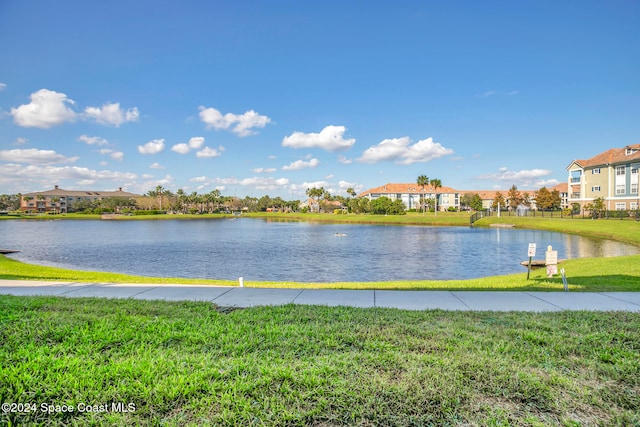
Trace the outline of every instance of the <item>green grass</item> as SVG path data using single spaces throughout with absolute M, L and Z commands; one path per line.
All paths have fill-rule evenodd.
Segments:
M 71 426 L 104 425 L 126 426 L 349 425 L 373 426 L 442 425 L 490 426 L 627 426 L 640 424 L 640 314 L 575 312 L 541 313 L 446 312 L 289 306 L 220 311 L 208 303 L 0 296 L 0 401 L 8 403 L 36 403 L 39 410 L 25 414 L 0 413 L 0 425 Z M 135 405 L 135 413 L 40 413 L 40 403 L 63 405 L 105 404 L 110 408 L 113 402 Z
M 255 282 L 245 281 L 245 286 L 260 287 L 361 289 L 494 290 L 563 290 L 560 277 L 547 279 L 545 269 L 533 270 L 530 280 L 526 280 L 526 271 L 523 267 L 522 273 L 465 280 L 370 282 L 303 283 L 291 282 Z M 567 260 L 558 266 L 565 269 L 571 291 L 640 291 L 640 255 L 623 257 L 582 259 Z M 235 286 L 237 282 L 220 280 L 172 278 L 157 278 L 102 272 L 88 272 L 25 264 L 0 255 L 0 279 L 73 281 L 127 283 L 162 283 L 205 284 Z M 616 240 L 640 246 L 640 222 L 612 220 L 578 220 L 553 218 L 489 217 L 478 221 L 475 226 L 488 226 L 493 223 L 510 223 L 517 227 L 541 229 Z M 307 214 L 296 218 L 300 220 L 307 218 L 349 218 L 352 216 Z M 433 214 L 413 214 L 405 217 L 410 221 L 422 218 L 426 221 L 435 218 Z M 263 214 L 259 216 L 280 220 L 291 217 L 286 214 Z M 363 222 L 373 215 L 354 216 L 350 220 Z M 394 221 L 405 216 L 391 217 L 379 216 L 380 220 Z M 459 215 L 444 213 L 437 216 L 459 218 Z

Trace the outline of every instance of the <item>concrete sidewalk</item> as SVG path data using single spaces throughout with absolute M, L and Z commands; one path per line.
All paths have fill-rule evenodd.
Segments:
M 489 311 L 529 311 L 536 312 L 570 310 L 616 311 L 640 312 L 640 292 L 605 292 L 599 293 L 565 292 L 462 291 L 422 291 L 279 289 L 238 287 L 222 287 L 203 285 L 175 285 L 113 284 L 65 282 L 45 282 L 10 280 L 0 280 L 0 295 L 5 294 L 20 296 L 44 295 L 70 297 L 97 297 L 179 301 L 177 300 L 208 301 L 221 306 L 240 307 L 269 306 L 291 304 L 334 306 L 393 308 L 412 310 L 427 310 L 431 309 Z

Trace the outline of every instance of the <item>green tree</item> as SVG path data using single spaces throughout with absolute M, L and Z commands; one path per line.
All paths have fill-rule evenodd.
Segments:
M 483 203 L 482 199 L 480 195 L 476 193 L 476 194 L 473 195 L 472 200 L 470 206 L 474 211 L 479 211 L 483 209 Z
M 420 197 L 420 203 L 423 214 L 425 211 L 425 187 L 430 184 L 429 183 L 429 178 L 425 175 L 422 175 L 418 176 L 416 181 L 417 185 L 421 186 L 422 188 L 422 193 Z
M 442 187 L 442 184 L 440 179 L 434 179 L 430 180 L 430 182 L 434 192 L 434 214 L 437 215 L 438 205 L 438 194 L 437 190 Z
M 504 196 L 500 191 L 496 191 L 491 207 L 495 209 L 501 208 L 499 209 L 506 207 L 506 202 Z
M 605 202 L 603 198 L 599 197 L 593 200 L 593 202 L 585 204 L 584 208 L 587 211 L 589 211 L 592 218 L 600 218 L 604 216 L 605 210 Z
M 517 209 L 520 204 L 522 204 L 523 198 L 521 194 L 518 190 L 516 185 L 512 185 L 511 189 L 509 190 L 507 195 L 509 207 L 513 210 Z
M 551 192 L 545 187 L 543 187 L 534 193 L 534 200 L 538 210 L 545 210 L 552 209 L 554 203 Z

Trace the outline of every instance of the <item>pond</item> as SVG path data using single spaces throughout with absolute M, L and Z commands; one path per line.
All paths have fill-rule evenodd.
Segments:
M 527 258 L 528 243 L 537 243 L 537 259 L 543 259 L 547 246 L 552 244 L 560 259 L 627 255 L 640 253 L 640 248 L 620 243 L 546 231 L 490 228 L 362 225 L 358 224 L 321 224 L 305 222 L 272 222 L 267 220 L 243 218 L 225 219 L 210 220 L 110 221 L 86 220 L 22 221 L 0 221 L 0 248 L 22 251 L 10 257 L 26 262 L 74 269 L 113 272 L 147 276 L 221 279 L 253 281 L 286 281 L 309 282 L 415 280 L 432 279 L 464 279 L 526 271 L 519 263 Z

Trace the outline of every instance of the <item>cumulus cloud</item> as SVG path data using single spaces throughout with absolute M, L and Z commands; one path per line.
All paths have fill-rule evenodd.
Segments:
M 180 143 L 175 145 L 171 148 L 171 150 L 180 154 L 187 154 L 190 150 L 188 144 L 184 143 Z
M 268 116 L 258 114 L 255 110 L 249 110 L 242 114 L 238 115 L 231 113 L 222 114 L 219 110 L 211 107 L 207 108 L 200 106 L 199 108 L 200 112 L 199 115 L 202 122 L 206 124 L 206 129 L 226 130 L 230 130 L 240 136 L 246 136 L 258 133 L 253 128 L 262 128 L 272 121 Z
M 484 174 L 477 177 L 478 179 L 503 182 L 509 185 L 515 185 L 519 187 L 537 187 L 553 183 L 554 186 L 557 182 L 556 180 L 544 180 L 543 178 L 552 174 L 552 171 L 544 169 L 535 169 L 515 171 L 511 171 L 506 167 L 501 167 L 497 173 Z
M 180 143 L 175 145 L 170 149 L 173 151 L 181 154 L 185 154 L 189 153 L 193 149 L 200 149 L 203 145 L 205 141 L 204 137 L 191 137 L 188 143 Z
M 0 91 L 4 90 L 5 89 L 7 85 L 4 83 L 0 83 Z
M 139 113 L 136 107 L 126 110 L 121 109 L 119 103 L 112 103 L 110 104 L 105 104 L 101 107 L 89 107 L 85 108 L 85 116 L 90 119 L 94 119 L 97 123 L 116 126 L 114 127 L 119 127 L 122 123 L 139 121 Z
M 162 169 L 166 168 L 157 162 L 150 165 L 149 168 L 154 169 Z
M 224 147 L 220 146 L 217 150 L 209 147 L 205 147 L 197 152 L 196 155 L 199 158 L 210 158 L 217 157 L 221 155 L 222 151 L 224 151 Z
M 356 141 L 355 139 L 344 139 L 344 135 L 347 127 L 330 125 L 322 129 L 320 133 L 305 133 L 296 131 L 284 138 L 281 145 L 285 147 L 298 148 L 320 148 L 329 151 L 338 151 L 350 149 Z
M 41 164 L 71 163 L 76 161 L 79 157 L 67 157 L 58 153 L 53 150 L 43 150 L 33 148 L 29 149 L 0 150 L 0 161 L 5 161 L 15 163 Z
M 82 135 L 77 139 L 80 141 L 84 142 L 89 145 L 96 145 L 100 146 L 104 145 L 108 145 L 108 141 L 106 139 L 99 137 L 91 137 L 86 135 Z
M 22 127 L 33 127 L 45 129 L 68 122 L 72 122 L 76 120 L 77 114 L 68 106 L 76 103 L 73 100 L 69 99 L 66 94 L 53 91 L 46 89 L 42 89 L 30 95 L 31 102 L 11 109 L 11 113 L 16 124 Z
M 283 170 L 300 170 L 309 168 L 313 168 L 319 165 L 319 163 L 320 163 L 318 159 L 313 158 L 308 161 L 299 160 L 291 163 L 291 164 L 282 167 Z
M 142 154 L 155 154 L 159 153 L 163 151 L 165 147 L 164 143 L 164 139 L 156 139 L 151 141 L 150 141 L 143 145 L 140 145 L 137 147 L 139 152 Z
M 394 160 L 399 164 L 410 164 L 422 162 L 428 162 L 437 158 L 453 153 L 453 150 L 446 148 L 439 143 L 435 143 L 432 138 L 423 139 L 412 145 L 409 136 L 400 138 L 386 139 L 374 146 L 369 147 L 357 160 L 364 163 L 376 163 L 380 161 L 389 161 Z

